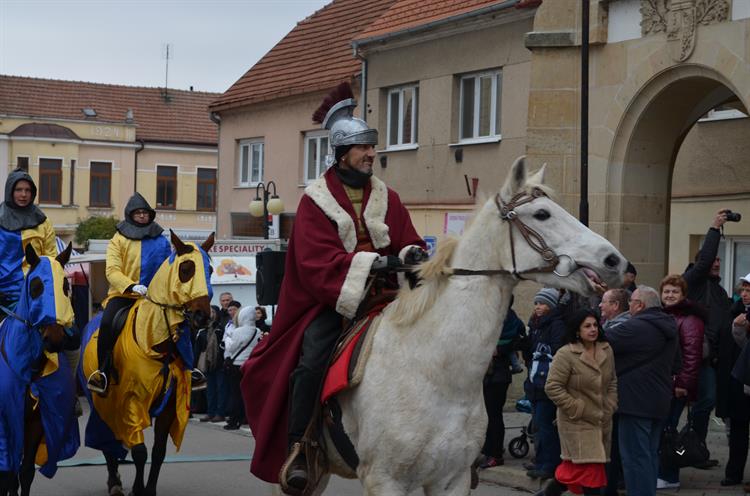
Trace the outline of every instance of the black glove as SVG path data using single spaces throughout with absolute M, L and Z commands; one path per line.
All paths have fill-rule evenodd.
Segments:
M 427 251 L 422 248 L 418 246 L 411 246 L 407 251 L 404 256 L 404 264 L 409 265 L 416 265 L 427 260 L 429 256 Z
M 388 271 L 393 270 L 398 268 L 402 265 L 400 260 L 397 256 L 389 255 L 384 256 L 380 255 L 373 263 L 371 267 L 371 271 Z

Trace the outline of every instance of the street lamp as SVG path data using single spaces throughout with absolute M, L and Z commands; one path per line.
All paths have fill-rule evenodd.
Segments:
M 256 187 L 256 197 L 249 205 L 249 213 L 255 217 L 264 217 L 263 225 L 264 239 L 269 239 L 269 229 L 270 223 L 269 218 L 269 214 L 276 215 L 280 214 L 284 211 L 284 206 L 282 201 L 276 193 L 276 185 L 272 180 L 267 183 L 259 182 Z

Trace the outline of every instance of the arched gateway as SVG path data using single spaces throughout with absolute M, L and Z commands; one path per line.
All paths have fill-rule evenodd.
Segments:
M 694 123 L 718 106 L 727 106 L 746 113 L 750 100 L 750 2 L 733 0 L 591 0 L 591 20 L 589 165 L 590 217 L 592 228 L 606 236 L 639 267 L 639 280 L 653 284 L 668 270 L 681 271 L 713 215 L 715 204 L 703 199 L 700 205 L 680 204 L 680 213 L 705 212 L 701 219 L 672 214 L 672 229 L 679 229 L 680 237 L 669 242 L 672 179 L 678 152 Z M 559 164 L 555 185 L 568 209 L 577 212 L 579 187 L 580 59 L 581 0 L 545 0 L 536 13 L 533 32 L 528 34 L 525 42 L 532 51 L 532 63 L 528 127 L 528 158 L 535 163 Z M 750 204 L 745 194 L 750 190 L 750 167 L 746 177 L 724 178 L 707 165 L 702 171 L 691 171 L 710 186 L 705 190 L 722 204 L 738 210 Z M 750 141 L 747 122 L 736 139 Z M 750 234 L 750 229 L 732 225 L 736 234 Z M 750 225 L 750 209 L 745 208 Z

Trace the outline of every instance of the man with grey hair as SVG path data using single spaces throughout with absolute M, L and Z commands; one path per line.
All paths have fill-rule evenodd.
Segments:
M 627 290 L 617 288 L 606 291 L 603 295 L 599 306 L 602 318 L 602 328 L 605 332 L 609 329 L 618 325 L 624 322 L 630 318 L 629 307 L 628 303 L 631 293 Z
M 614 352 L 618 382 L 618 400 L 619 430 L 618 437 L 625 481 L 628 493 L 641 496 L 655 495 L 659 463 L 658 450 L 661 432 L 669 413 L 672 394 L 672 378 L 678 341 L 678 330 L 674 318 L 662 310 L 659 295 L 653 288 L 641 285 L 632 294 L 629 301 L 631 318 L 608 331 L 607 338 Z

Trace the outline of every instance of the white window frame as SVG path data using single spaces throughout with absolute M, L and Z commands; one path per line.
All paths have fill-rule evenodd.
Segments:
M 699 122 L 706 122 L 726 120 L 749 118 L 747 114 L 735 109 L 724 109 L 722 110 L 712 109 L 703 117 L 699 119 Z
M 418 141 L 418 118 L 419 84 L 414 84 L 393 88 L 388 91 L 387 100 L 387 113 L 386 125 L 387 133 L 386 150 L 412 149 L 417 147 Z M 404 92 L 407 90 L 413 90 L 413 96 L 411 104 L 411 126 L 412 132 L 411 141 L 404 143 L 403 138 Z M 398 136 L 395 144 L 391 145 L 391 122 L 394 117 L 391 113 L 391 101 L 394 97 L 399 98 L 398 125 Z
M 327 170 L 326 157 L 333 153 L 330 147 L 330 140 L 325 150 L 322 150 L 322 139 L 329 139 L 329 133 L 325 130 L 320 131 L 313 131 L 305 133 L 304 138 L 304 148 L 303 183 L 308 184 L 312 182 L 323 174 Z M 315 165 L 316 169 L 313 179 L 310 178 L 309 169 L 309 141 L 316 141 L 316 148 L 318 160 Z
M 736 273 L 735 262 L 736 249 L 738 244 L 743 244 L 750 245 L 750 236 L 726 236 L 720 242 L 717 255 L 721 260 L 720 270 L 721 284 L 730 296 L 733 294 L 734 288 L 740 277 L 747 275 L 744 273 L 740 274 Z M 701 247 L 705 240 L 705 236 L 702 236 L 700 243 Z
M 502 129 L 502 121 L 497 116 L 498 108 L 502 111 L 502 101 L 497 103 L 498 82 L 500 82 L 501 99 L 502 97 L 502 69 L 467 74 L 460 77 L 459 82 L 459 132 L 458 130 L 459 143 L 494 142 L 499 141 L 501 137 L 501 129 L 496 129 L 498 120 Z M 490 123 L 490 131 L 488 135 L 478 135 L 479 130 L 481 86 L 480 82 L 483 77 L 492 77 L 491 98 Z M 463 138 L 464 92 L 464 81 L 468 79 L 474 79 L 474 92 L 472 133 L 470 137 Z
M 263 139 L 255 138 L 257 139 L 250 139 L 240 140 L 238 149 L 239 151 L 238 155 L 237 174 L 236 183 L 238 187 L 255 187 L 259 183 L 263 181 L 265 154 L 265 147 Z M 259 145 L 260 149 L 259 157 L 261 162 L 258 165 L 258 177 L 254 178 L 252 174 L 254 166 L 252 162 L 252 148 Z M 243 153 L 247 153 L 247 180 L 243 182 Z

